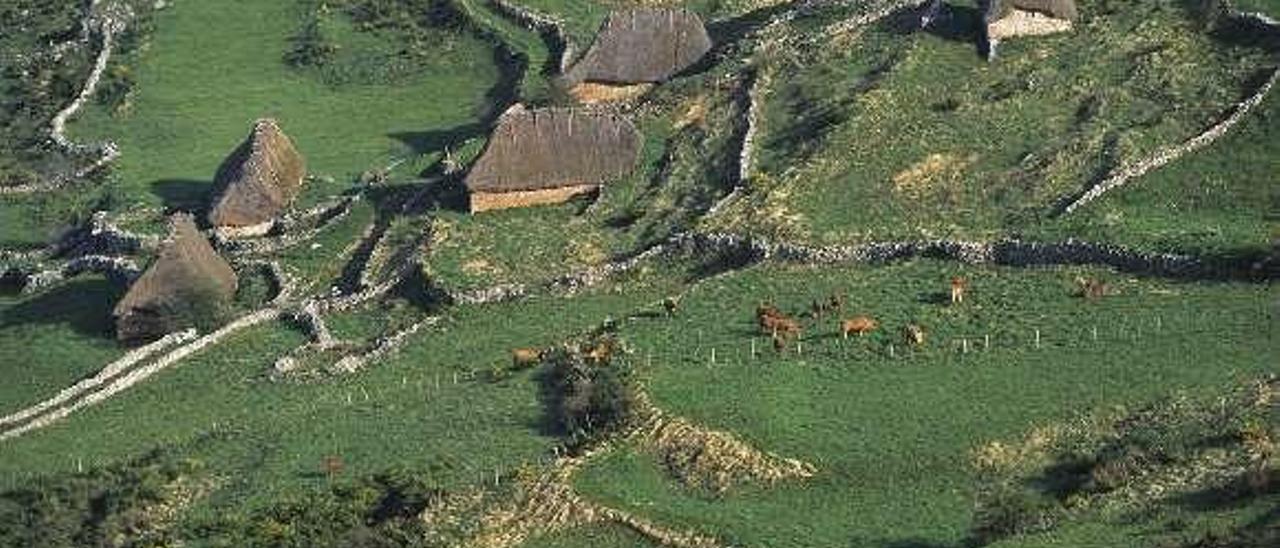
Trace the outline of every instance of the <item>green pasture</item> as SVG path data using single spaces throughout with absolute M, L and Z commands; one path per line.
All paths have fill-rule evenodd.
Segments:
M 640 276 L 617 289 L 588 292 L 574 299 L 537 298 L 514 303 L 452 309 L 440 326 L 425 329 L 399 352 L 351 376 L 304 381 L 271 381 L 268 372 L 275 359 L 305 341 L 302 334 L 283 324 L 268 324 L 246 330 L 100 405 L 79 412 L 64 422 L 0 445 L 0 487 L 13 488 L 36 477 L 70 473 L 79 464 L 95 467 L 121 463 L 157 448 L 176 448 L 183 457 L 200 459 L 225 483 L 195 514 L 262 506 L 283 494 L 304 492 L 327 484 L 319 466 L 327 455 L 341 457 L 348 477 L 365 477 L 394 467 L 429 474 L 433 481 L 456 488 L 545 457 L 558 439 L 545 429 L 538 382 L 527 372 L 496 380 L 490 371 L 509 365 L 511 348 L 552 345 L 599 323 L 606 316 L 647 306 L 668 293 L 671 282 L 660 276 Z M 335 321 L 371 333 L 380 331 L 374 320 L 359 314 Z M 115 344 L 103 333 L 104 344 Z
M 312 184 L 306 190 L 302 206 L 341 190 L 364 171 L 381 168 L 398 159 L 443 148 L 457 128 L 471 124 L 486 107 L 485 95 L 499 78 L 492 46 L 464 32 L 439 30 L 439 52 L 431 63 L 390 84 L 356 80 L 335 84 L 314 71 L 288 68 L 282 59 L 302 8 L 291 2 L 262 2 L 250 0 L 220 0 L 179 3 L 157 13 L 155 34 L 127 65 L 138 82 L 127 104 L 110 113 L 104 108 L 90 108 L 70 127 L 76 138 L 110 138 L 118 141 L 123 153 L 116 169 L 129 202 L 187 208 L 203 205 L 218 164 L 246 135 L 257 117 L 275 117 L 307 160 L 309 173 L 329 178 L 333 182 Z M 372 56 L 393 45 L 379 43 L 368 35 L 354 32 L 341 16 L 328 20 L 339 51 Z
M 125 349 L 115 342 L 111 312 L 124 289 L 100 277 L 86 276 L 33 295 L 0 295 L 0 379 L 0 415 L 5 415 L 52 395 L 82 378 L 93 375 L 106 364 L 123 354 Z
M 1151 247 L 1217 248 L 1256 244 L 1267 217 L 1264 211 L 1274 185 L 1258 185 L 1251 169 L 1265 170 L 1275 144 L 1267 136 L 1274 98 L 1240 134 L 1204 153 L 1183 160 L 1152 181 L 1136 180 L 1129 209 L 1117 213 L 1109 195 L 1087 209 L 1104 209 L 1081 220 L 1054 220 L 1054 210 L 1120 166 L 1133 164 L 1163 146 L 1181 143 L 1219 120 L 1276 66 L 1277 40 L 1233 27 L 1210 33 L 1182 2 L 1086 2 L 1076 29 L 1067 34 L 1005 41 L 995 62 L 985 61 L 977 45 L 980 14 L 969 2 L 949 2 L 950 17 L 934 32 L 908 32 L 906 22 L 893 19 L 854 35 L 832 37 L 848 47 L 783 48 L 760 65 L 773 84 L 766 99 L 754 196 L 717 224 L 744 231 L 780 234 L 821 242 L 946 237 L 982 239 L 1041 230 L 1088 234 Z M 821 33 L 827 20 L 817 17 L 802 29 Z
M 632 323 L 622 333 L 635 348 L 634 360 L 656 404 L 708 426 L 732 432 L 764 450 L 814 463 L 820 472 L 813 480 L 766 489 L 748 487 L 716 499 L 681 489 L 653 457 L 622 450 L 592 465 L 577 483 L 593 500 L 621 507 L 666 524 L 686 525 L 740 546 L 845 546 L 952 545 L 967 537 L 971 507 L 970 451 L 982 443 L 1016 435 L 1036 424 L 1065 420 L 1084 410 L 1143 402 L 1175 391 L 1215 389 L 1274 368 L 1279 330 L 1270 304 L 1278 296 L 1272 287 L 1219 283 L 1199 284 L 1127 277 L 1089 269 L 1041 269 L 977 268 L 939 262 L 922 261 L 871 268 L 758 267 L 704 282 L 690 291 L 677 319 Z M 836 290 L 847 293 L 846 315 L 865 313 L 878 318 L 883 328 L 863 338 L 840 339 L 831 318 L 808 325 L 799 353 L 777 354 L 753 324 L 754 307 L 764 300 L 796 314 Z M 1094 304 L 1073 295 L 1076 275 L 1102 275 L 1117 292 Z M 969 300 L 957 307 L 944 304 L 950 276 L 967 275 L 973 287 Z M 924 325 L 929 337 L 924 349 L 905 348 L 900 331 L 908 322 Z

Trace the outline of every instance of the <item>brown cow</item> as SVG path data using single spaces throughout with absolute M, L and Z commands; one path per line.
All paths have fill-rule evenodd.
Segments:
M 774 335 L 782 335 L 797 338 L 801 335 L 802 328 L 799 322 L 790 318 L 783 317 L 774 320 L 772 327 Z
M 760 328 L 767 333 L 772 333 L 775 329 L 775 324 L 780 320 L 786 319 L 788 317 L 775 307 L 771 305 L 762 304 L 757 307 L 756 314 L 756 319 Z
M 511 351 L 512 357 L 512 368 L 517 370 L 531 367 L 537 364 L 541 359 L 541 350 L 534 348 L 516 348 Z
M 924 327 L 917 324 L 907 324 L 903 330 L 903 336 L 905 341 L 908 346 L 921 346 L 925 345 L 926 335 Z
M 953 305 L 962 303 L 968 287 L 968 281 L 965 277 L 957 276 L 951 279 L 950 284 L 950 300 Z
M 756 315 L 757 320 L 760 321 L 764 318 L 769 317 L 785 317 L 785 315 L 777 308 L 774 305 L 762 302 L 757 306 Z
M 1092 277 L 1085 278 L 1081 277 L 1076 277 L 1076 282 L 1082 297 L 1090 301 L 1097 301 L 1107 294 L 1108 290 L 1107 284 L 1102 280 Z
M 841 321 L 839 326 L 843 337 L 847 339 L 850 333 L 855 333 L 861 337 L 866 333 L 873 331 L 878 328 L 878 324 L 873 318 L 864 315 L 860 315 L 853 318 Z

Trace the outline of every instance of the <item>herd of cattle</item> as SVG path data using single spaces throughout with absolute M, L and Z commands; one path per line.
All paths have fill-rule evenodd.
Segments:
M 845 293 L 837 292 L 823 299 L 812 301 L 808 312 L 804 316 L 816 323 L 830 316 L 838 318 L 837 323 L 838 332 L 845 340 L 851 335 L 863 336 L 880 328 L 880 324 L 874 317 L 864 314 L 844 318 L 846 299 Z M 762 334 L 770 337 L 775 350 L 780 353 L 786 352 L 802 335 L 804 328 L 799 315 L 788 315 L 771 303 L 760 302 L 755 311 L 755 322 Z M 1077 277 L 1075 281 L 1079 296 L 1090 301 L 1096 301 L 1110 292 L 1109 286 L 1102 280 L 1091 277 Z M 601 342 L 578 349 L 585 360 L 595 363 L 605 363 L 611 358 L 615 344 Z M 529 367 L 539 362 L 543 354 L 539 348 L 518 348 L 512 350 L 513 367 L 517 369 Z M 908 347 L 923 347 L 926 341 L 926 331 L 923 325 L 908 322 L 901 330 L 903 341 Z M 969 290 L 969 282 L 964 276 L 951 277 L 950 284 L 949 301 L 951 305 L 959 305 L 963 303 Z M 662 305 L 668 317 L 675 316 L 680 309 L 680 298 L 669 297 L 663 300 Z

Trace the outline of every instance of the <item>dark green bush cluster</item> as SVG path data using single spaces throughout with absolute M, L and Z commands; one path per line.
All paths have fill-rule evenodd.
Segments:
M 321 27 L 320 16 L 312 10 L 304 19 L 297 33 L 289 38 L 289 47 L 284 56 L 284 61 L 290 66 L 297 68 L 323 66 L 331 61 L 338 48 L 336 44 L 331 41 Z
M 325 490 L 290 497 L 266 507 L 245 513 L 233 512 L 192 524 L 186 536 L 221 546 L 350 546 L 373 547 L 420 546 L 428 545 L 419 516 L 433 499 L 443 495 L 442 490 L 419 475 L 395 471 L 351 482 L 341 482 Z
M 387 29 L 403 31 L 420 30 L 427 28 L 457 28 L 463 26 L 467 20 L 450 0 L 350 0 L 345 10 L 359 26 L 367 30 L 374 29 Z
M 563 347 L 549 350 L 544 357 L 545 371 L 543 381 L 549 407 L 550 418 L 557 430 L 575 443 L 582 442 L 618 429 L 633 418 L 636 400 L 632 370 L 625 360 L 612 360 L 602 363 L 591 362 L 576 348 Z
M 1056 500 L 1042 493 L 1026 489 L 1022 486 L 1010 483 L 984 486 L 979 493 L 973 519 L 972 535 L 975 541 L 983 545 L 1005 537 L 1034 533 L 1051 529 L 1060 518 L 1061 509 Z
M 465 19 L 448 0 L 353 0 L 319 3 L 313 0 L 302 0 L 303 15 L 298 30 L 290 39 L 283 58 L 287 65 L 302 69 L 319 69 L 315 72 L 325 83 L 335 86 L 354 84 L 394 84 L 421 72 L 423 67 L 439 59 L 442 52 L 452 49 L 447 44 L 463 26 Z M 366 41 L 339 42 L 334 36 L 343 36 L 334 25 L 344 23 L 336 18 L 348 18 L 358 32 L 387 34 L 389 46 L 372 45 Z
M 1087 423 L 1091 426 L 1068 429 L 1057 434 L 1040 458 L 1035 453 L 1023 454 L 1005 465 L 981 469 L 971 533 L 976 543 L 985 544 L 1010 536 L 1049 530 L 1071 513 L 1080 500 L 1103 496 L 1141 481 L 1161 481 L 1167 473 L 1195 463 L 1208 452 L 1236 456 L 1251 463 L 1244 475 L 1229 482 L 1226 487 L 1214 487 L 1216 498 L 1238 501 L 1269 492 L 1268 478 L 1275 475 L 1275 459 L 1268 449 L 1280 435 L 1280 413 L 1276 413 L 1265 396 L 1277 381 L 1271 379 L 1223 394 L 1172 398 L 1114 418 Z
M 35 482 L 32 486 L 0 494 L 0 546 L 45 546 L 50 547 L 167 545 L 176 542 L 175 534 L 162 524 L 155 523 L 155 506 L 166 502 L 170 495 L 170 486 L 182 478 L 200 476 L 204 467 L 197 461 L 181 460 L 159 453 L 153 453 L 133 463 Z

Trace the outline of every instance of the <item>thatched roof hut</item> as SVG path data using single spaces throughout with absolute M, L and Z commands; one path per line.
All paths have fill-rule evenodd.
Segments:
M 214 183 L 214 196 L 208 215 L 209 223 L 216 227 L 247 227 L 268 222 L 274 219 L 300 192 L 305 175 L 305 162 L 290 140 L 272 119 L 257 120 L 250 134 L 230 155 L 218 169 Z
M 684 9 L 662 8 L 638 8 L 612 12 L 602 25 L 589 49 L 564 75 L 569 84 L 588 82 L 614 84 L 660 83 L 668 79 L 700 60 L 711 49 L 711 41 L 699 15 Z
M 1010 37 L 1047 35 L 1071 30 L 1079 15 L 1075 0 L 988 0 L 984 16 L 988 59 L 994 59 L 999 41 Z
M 471 211 L 560 202 L 574 195 L 596 190 L 599 185 L 624 176 L 634 169 L 642 144 L 641 134 L 628 119 L 620 115 L 578 111 L 563 108 L 529 109 L 516 105 L 502 115 L 483 152 L 467 174 L 464 182 L 471 196 Z
M 168 333 L 191 326 L 199 314 L 211 314 L 230 300 L 236 290 L 237 278 L 230 265 L 217 254 L 197 228 L 191 214 L 179 213 L 170 218 L 170 234 L 161 247 L 157 259 L 132 285 L 115 307 L 114 312 L 118 339 L 125 340 L 156 338 Z

